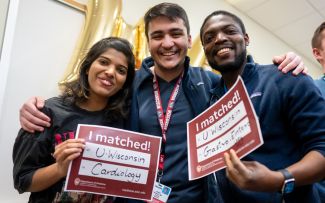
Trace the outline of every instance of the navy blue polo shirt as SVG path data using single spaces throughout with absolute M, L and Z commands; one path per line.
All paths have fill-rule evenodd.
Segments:
M 166 185 L 172 188 L 171 194 L 167 203 L 176 203 L 180 202 L 184 203 L 197 202 L 204 202 L 203 180 L 202 179 L 191 181 L 188 180 L 188 169 L 187 146 L 187 127 L 186 123 L 194 117 L 194 113 L 186 97 L 182 88 L 180 87 L 176 100 L 167 132 L 167 139 L 165 147 L 165 154 L 164 173 L 161 180 L 162 184 Z M 162 136 L 161 129 L 158 121 L 155 101 L 153 91 L 153 87 L 152 76 L 142 84 L 137 100 L 139 108 L 140 128 L 140 132 L 158 136 Z M 178 79 L 177 78 L 169 82 L 157 77 L 159 85 L 161 96 L 162 105 L 165 113 L 170 96 Z

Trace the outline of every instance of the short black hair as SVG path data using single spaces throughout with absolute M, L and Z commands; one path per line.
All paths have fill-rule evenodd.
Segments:
M 145 30 L 145 34 L 148 40 L 148 27 L 150 22 L 154 19 L 158 17 L 166 17 L 170 20 L 174 22 L 178 19 L 182 19 L 187 30 L 187 34 L 189 35 L 190 31 L 190 27 L 188 17 L 184 9 L 180 6 L 174 3 L 168 3 L 164 2 L 156 5 L 148 10 L 144 16 Z
M 246 30 L 243 22 L 239 17 L 234 14 L 227 11 L 222 10 L 218 10 L 216 11 L 215 11 L 208 15 L 204 20 L 202 25 L 200 29 L 200 37 L 202 44 L 203 42 L 202 36 L 203 34 L 203 29 L 205 25 L 210 18 L 214 16 L 221 15 L 229 16 L 230 17 L 237 23 L 238 23 L 241 29 L 243 34 L 246 34 Z
M 321 46 L 321 34 L 322 32 L 325 28 L 325 22 L 324 22 L 320 24 L 315 31 L 311 41 L 312 48 L 320 48 Z

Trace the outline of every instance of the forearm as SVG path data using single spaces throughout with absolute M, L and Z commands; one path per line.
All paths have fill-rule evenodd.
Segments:
M 27 191 L 32 192 L 36 192 L 41 191 L 48 188 L 59 181 L 62 178 L 67 174 L 60 174 L 59 169 L 58 171 L 57 163 L 55 163 L 51 165 L 43 168 L 38 169 L 34 174 L 32 180 L 31 184 Z
M 318 181 L 322 180 L 325 176 L 325 157 L 320 153 L 316 151 L 311 151 L 305 155 L 300 161 L 292 165 L 287 168 L 290 173 L 292 174 L 295 179 L 296 183 L 295 182 L 296 186 L 311 184 Z
M 273 171 L 258 162 L 250 161 L 241 161 L 237 156 L 233 150 L 230 150 L 230 157 L 228 153 L 225 153 L 225 159 L 227 166 L 227 177 L 240 188 L 248 190 L 266 192 L 276 192 L 281 191 L 285 179 L 283 175 L 280 171 Z M 318 181 L 324 178 L 325 174 L 325 159 L 323 155 L 316 151 L 312 151 L 307 154 L 298 162 L 286 168 L 292 174 L 296 181 L 295 185 L 298 186 L 310 184 Z
M 295 186 L 299 186 L 311 184 L 317 182 L 325 177 L 325 159 L 323 155 L 316 151 L 312 151 L 307 154 L 298 162 L 286 168 L 292 174 L 295 179 Z M 270 192 L 274 192 L 281 191 L 284 181 L 284 177 L 281 172 L 277 171 L 271 171 L 265 176 L 264 184 L 259 185 L 252 190 Z

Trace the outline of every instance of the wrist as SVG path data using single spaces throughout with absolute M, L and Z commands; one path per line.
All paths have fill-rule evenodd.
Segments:
M 269 192 L 277 192 L 281 191 L 284 181 L 284 177 L 280 171 L 273 171 L 273 175 L 270 177 L 272 177 L 272 181 L 270 181 L 272 184 L 272 188 L 270 188 Z
M 282 174 L 283 178 L 283 181 L 282 186 L 280 192 L 281 190 L 282 195 L 285 195 L 290 193 L 293 192 L 295 185 L 295 179 L 291 173 L 286 169 L 282 169 L 278 171 Z
M 60 165 L 59 163 L 58 165 L 57 161 L 54 165 L 56 169 L 56 176 L 61 179 L 62 177 L 63 179 L 66 175 L 66 173 Z
M 284 178 L 280 171 L 270 171 L 270 173 L 266 174 L 264 179 L 263 184 L 264 185 L 260 186 L 259 190 L 265 192 L 277 192 L 281 191 L 282 186 L 284 181 Z

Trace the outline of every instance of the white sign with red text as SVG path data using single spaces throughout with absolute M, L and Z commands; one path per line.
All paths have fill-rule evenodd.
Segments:
M 151 200 L 154 186 L 156 180 L 158 165 L 158 159 L 161 143 L 161 137 L 158 137 L 104 126 L 88 125 L 79 124 L 77 129 L 76 138 L 84 138 L 86 141 L 86 146 L 81 156 L 73 160 L 69 168 L 66 180 L 65 190 L 70 191 L 95 193 L 105 195 L 124 197 L 145 200 Z
M 214 104 L 205 111 L 192 120 L 187 123 L 188 149 L 189 179 L 192 180 L 202 177 L 217 171 L 225 167 L 224 157 L 224 153 L 231 149 L 235 150 L 240 159 L 263 144 L 263 140 L 258 120 L 255 111 L 241 77 L 240 76 L 231 89 L 221 98 Z

